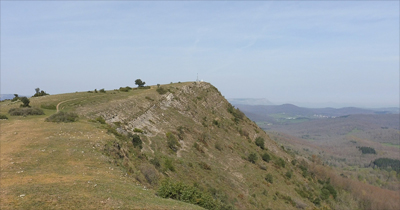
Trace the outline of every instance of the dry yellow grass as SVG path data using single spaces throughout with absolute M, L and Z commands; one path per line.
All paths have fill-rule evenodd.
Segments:
M 0 184 L 1 189 L 0 196 L 0 209 L 108 209 L 112 208 L 135 209 L 200 209 L 199 207 L 181 202 L 156 197 L 154 191 L 148 189 L 136 182 L 134 178 L 130 177 L 122 170 L 109 163 L 108 158 L 102 154 L 104 142 L 113 138 L 104 129 L 98 128 L 98 124 L 88 122 L 84 120 L 74 123 L 54 123 L 44 122 L 45 116 L 39 117 L 13 117 L 9 120 L 0 121 L 0 143 L 1 165 Z

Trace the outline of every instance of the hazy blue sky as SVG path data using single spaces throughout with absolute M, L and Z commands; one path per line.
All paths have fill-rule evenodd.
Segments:
M 321 104 L 331 102 L 341 106 L 383 107 L 399 105 L 399 1 L 282 1 L 227 2 L 223 1 L 190 2 L 186 1 L 154 1 L 150 2 L 136 1 L 91 1 L 87 2 L 75 1 L 15 1 L 1 1 L 1 93 L 15 93 L 32 96 L 36 86 L 52 94 L 99 89 L 114 89 L 124 86 L 134 86 L 135 79 L 140 78 L 150 85 L 182 81 L 195 81 L 197 72 L 200 78 L 215 85 L 226 98 L 266 98 L 275 103 L 291 102 L 302 106 L 306 103 Z

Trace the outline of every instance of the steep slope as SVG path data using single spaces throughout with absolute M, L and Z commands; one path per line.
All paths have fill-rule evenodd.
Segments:
M 290 151 L 286 151 L 269 138 L 267 134 L 241 112 L 230 105 L 216 88 L 207 83 L 197 83 L 189 82 L 152 87 L 148 89 L 112 90 L 105 93 L 77 93 L 31 98 L 31 105 L 35 107 L 53 107 L 58 106 L 60 110 L 79 113 L 80 118 L 78 122 L 70 123 L 59 123 L 43 122 L 46 118 L 57 111 L 45 110 L 45 116 L 35 116 L 21 117 L 7 115 L 9 120 L 1 122 L 1 167 L 1 188 L 2 208 L 23 208 L 29 206 L 36 208 L 103 208 L 194 209 L 200 206 L 212 209 L 302 209 L 325 208 L 354 209 L 356 204 L 348 194 L 334 190 L 328 181 L 318 177 L 308 168 L 314 164 L 306 159 L 298 159 Z M 19 103 L 1 102 L 1 114 L 5 114 L 10 108 L 19 107 Z M 176 201 L 181 200 L 196 204 L 196 206 Z M 177 200 L 164 199 L 160 197 L 169 197 Z

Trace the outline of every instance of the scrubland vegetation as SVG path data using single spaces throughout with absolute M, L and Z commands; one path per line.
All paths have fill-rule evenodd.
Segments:
M 9 114 L 13 116 L 19 116 L 36 115 L 44 115 L 44 111 L 38 108 L 33 108 L 27 107 L 25 108 L 13 108 L 8 111 Z
M 46 122 L 74 122 L 78 120 L 78 115 L 75 113 L 73 113 L 63 112 L 62 111 L 52 115 L 45 119 Z

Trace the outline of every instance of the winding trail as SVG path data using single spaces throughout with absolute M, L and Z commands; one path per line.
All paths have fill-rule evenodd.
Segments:
M 75 99 L 71 99 L 59 102 L 56 107 L 57 112 L 56 110 L 57 114 L 59 111 L 59 107 L 62 103 L 67 102 L 73 100 L 80 99 L 78 98 L 73 98 Z

